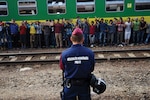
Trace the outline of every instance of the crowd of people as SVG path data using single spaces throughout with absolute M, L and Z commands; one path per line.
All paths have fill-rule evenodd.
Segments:
M 81 20 L 80 17 L 77 17 L 75 22 L 73 24 L 72 20 L 66 19 L 48 20 L 45 21 L 47 22 L 40 22 L 38 21 L 29 23 L 26 21 L 22 21 L 21 25 L 17 24 L 14 19 L 10 22 L 6 22 L 0 21 L 0 48 L 4 50 L 5 49 L 15 49 L 19 48 L 23 49 L 28 48 L 57 48 L 70 47 L 72 44 L 70 40 L 70 37 L 74 28 L 78 27 L 82 29 L 84 37 L 84 46 L 88 47 L 103 46 L 108 46 L 106 45 L 113 46 L 126 46 L 131 44 L 134 45 L 144 44 L 148 44 L 150 40 L 150 24 L 147 23 L 144 19 L 144 17 L 139 18 L 141 19 L 136 18 L 132 19 L 128 18 L 124 21 L 121 17 L 117 19 L 118 18 L 110 19 L 109 21 L 102 18 L 100 19 L 95 18 L 95 20 L 90 20 L 90 21 L 86 18 L 85 18 Z

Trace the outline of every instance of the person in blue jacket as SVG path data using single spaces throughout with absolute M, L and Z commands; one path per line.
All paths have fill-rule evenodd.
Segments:
M 99 27 L 100 31 L 99 29 L 100 33 L 99 36 L 100 46 L 106 46 L 106 37 L 108 29 L 108 27 L 107 23 L 105 23 L 103 18 L 102 17 L 100 24 L 99 23 Z
M 19 33 L 18 35 L 19 28 L 14 19 L 12 19 L 12 23 L 7 22 L 6 24 L 9 24 L 11 36 L 13 43 L 13 47 L 16 49 L 18 45 L 19 37 Z
M 82 45 L 84 41 L 84 38 L 82 30 L 79 28 L 75 28 L 73 32 L 72 33 L 71 38 L 70 38 L 72 42 L 72 46 L 66 50 L 62 52 L 60 59 L 60 67 L 63 71 L 64 82 L 63 83 L 63 89 L 61 97 L 62 100 L 91 100 L 90 89 L 90 85 L 89 81 L 91 76 L 92 71 L 93 72 L 95 64 L 94 55 L 93 51 Z

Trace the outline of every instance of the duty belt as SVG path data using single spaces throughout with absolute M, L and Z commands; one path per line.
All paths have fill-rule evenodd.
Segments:
M 87 84 L 85 83 L 89 83 L 89 80 L 87 79 L 66 79 L 64 83 L 66 87 L 70 88 L 72 86 L 81 86 Z

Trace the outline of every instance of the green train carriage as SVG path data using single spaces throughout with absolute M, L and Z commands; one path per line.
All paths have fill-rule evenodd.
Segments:
M 82 18 L 87 18 L 92 19 L 96 17 L 99 18 L 108 18 L 108 19 L 116 17 L 124 17 L 122 18 L 131 17 L 139 17 L 143 16 L 147 22 L 150 22 L 150 0 L 0 0 L 0 20 L 5 21 L 11 21 L 9 20 L 14 19 L 18 22 L 23 20 L 32 21 L 39 20 L 41 21 L 49 19 L 58 19 L 62 18 L 69 19 L 76 19 L 77 16 L 80 16 Z

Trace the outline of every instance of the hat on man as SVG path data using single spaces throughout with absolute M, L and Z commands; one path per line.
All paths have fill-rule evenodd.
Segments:
M 75 28 L 73 32 L 72 31 L 72 35 L 79 35 L 83 34 L 83 31 L 79 28 Z

